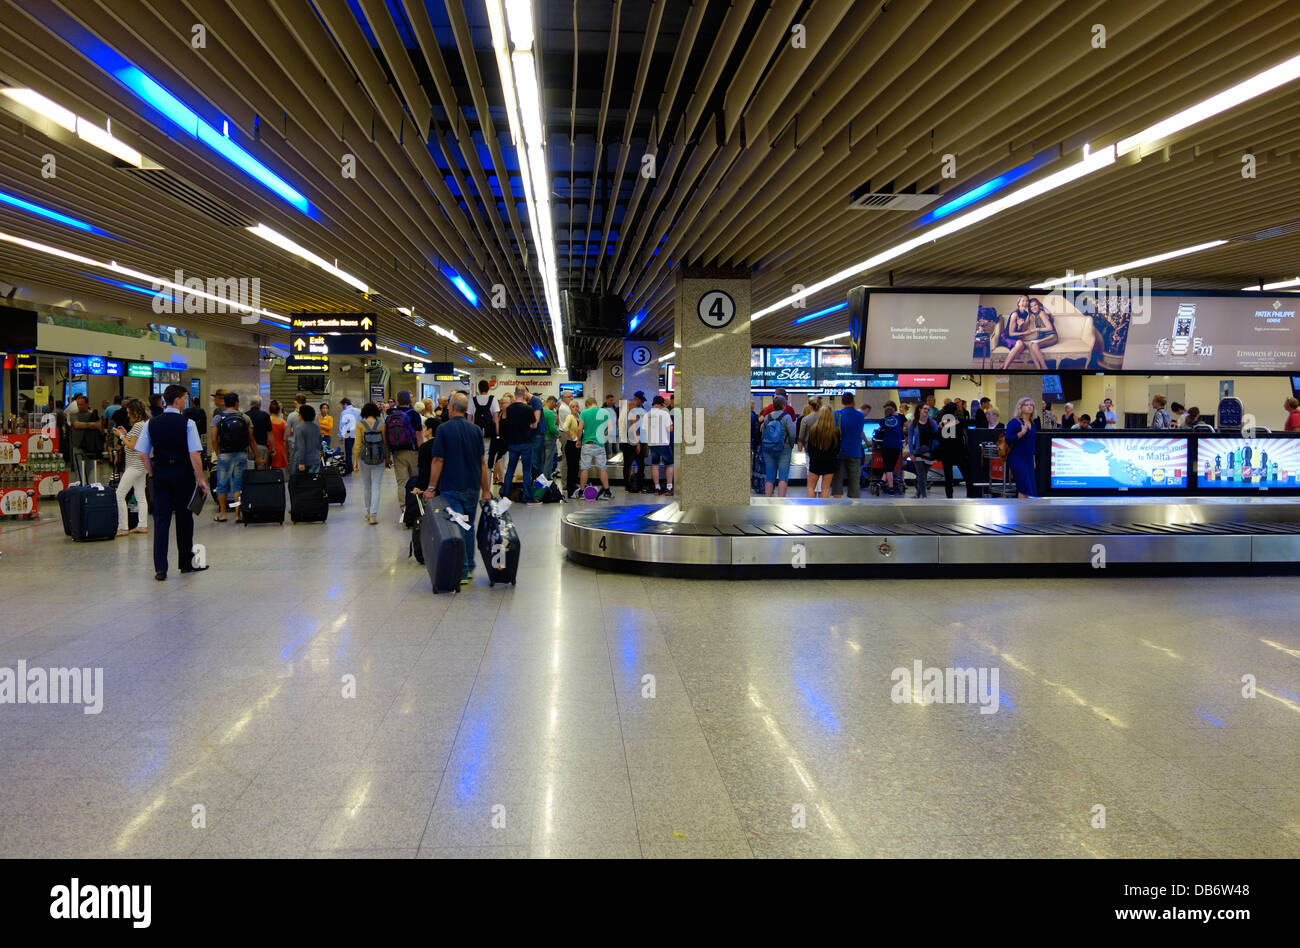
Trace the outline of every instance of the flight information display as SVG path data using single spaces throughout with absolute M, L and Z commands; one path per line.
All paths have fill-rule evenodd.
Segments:
M 1300 439 L 1200 437 L 1197 446 L 1197 487 L 1207 490 L 1259 490 L 1300 488 Z
M 1050 488 L 1055 489 L 1149 490 L 1182 489 L 1188 487 L 1188 439 L 1163 437 L 1081 437 L 1052 437 L 1050 447 Z

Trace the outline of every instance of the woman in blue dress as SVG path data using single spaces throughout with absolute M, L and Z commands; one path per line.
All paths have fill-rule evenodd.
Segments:
M 1037 424 L 1034 419 L 1034 401 L 1026 396 L 1018 402 L 1014 416 L 1007 423 L 1004 435 L 1009 451 L 1006 460 L 1010 467 L 1019 498 L 1037 497 L 1035 468 Z

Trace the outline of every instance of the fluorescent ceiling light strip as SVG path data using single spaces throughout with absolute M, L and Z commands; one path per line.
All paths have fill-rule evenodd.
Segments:
M 517 146 L 523 141 L 519 122 L 517 101 L 515 95 L 510 63 L 510 54 L 502 8 L 497 0 L 486 0 L 485 4 L 499 73 L 502 78 L 502 89 L 513 144 Z
M 937 226 L 861 262 L 834 274 L 753 314 L 750 320 L 755 320 L 779 310 L 796 301 L 850 279 L 862 273 L 876 268 L 916 248 L 935 241 L 995 215 L 1003 211 L 1107 166 L 1115 161 L 1115 151 L 1109 148 L 1084 158 L 1070 166 Z
M 42 116 L 47 118 L 69 131 L 75 133 L 78 119 L 76 114 L 30 89 L 22 88 L 7 88 L 2 90 L 4 94 Z
M 1154 124 L 1130 137 L 1120 140 L 1116 146 L 1118 154 L 1122 156 L 1145 145 L 1154 144 L 1182 130 L 1294 80 L 1300 77 L 1300 54 Z
M 508 20 L 511 41 L 516 48 L 522 50 L 530 49 L 534 41 L 534 31 L 531 0 L 505 0 L 506 19 Z
M 78 116 L 77 125 L 77 135 L 88 143 L 138 168 L 143 167 L 143 157 L 140 152 L 117 139 L 106 130 L 102 129 Z
M 406 352 L 382 345 L 376 345 L 377 349 L 389 352 L 415 361 L 420 361 L 421 357 L 414 353 Z
M 63 259 L 147 281 L 156 286 L 166 287 L 186 296 L 195 296 L 221 303 L 230 308 L 265 316 L 286 324 L 290 322 L 289 318 L 265 309 L 257 309 L 229 299 L 122 266 L 114 262 L 104 263 L 60 248 L 0 232 L 0 240 Z
M 811 346 L 850 336 L 852 334 L 848 331 L 845 331 L 805 343 L 806 346 Z
M 1248 286 L 1242 288 L 1243 291 L 1253 291 L 1282 289 L 1300 286 L 1300 276 L 1295 279 L 1271 283 Z
M 369 293 L 369 288 L 365 282 L 332 264 L 283 235 L 261 223 L 247 229 L 248 231 L 308 261 L 364 293 Z
M 1044 289 L 1075 281 L 1087 282 L 1095 279 L 1099 279 L 1119 272 L 1136 269 L 1182 256 L 1196 253 L 1226 244 L 1227 240 L 1216 240 L 1144 258 L 1120 265 L 1079 274 L 1069 275 L 1035 284 L 1030 287 Z
M 83 141 L 136 167 L 144 168 L 146 160 L 140 152 L 115 137 L 107 130 L 29 89 L 8 88 L 1 91 L 7 96 L 40 116 L 47 118 L 69 131 L 78 135 Z
M 678 350 L 674 349 L 667 354 L 659 358 L 657 361 L 661 363 L 665 362 L 673 358 Z

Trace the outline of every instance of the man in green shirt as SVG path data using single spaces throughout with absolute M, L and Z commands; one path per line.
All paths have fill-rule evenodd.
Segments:
M 557 444 L 556 440 L 559 432 L 557 420 L 557 399 L 553 396 L 549 396 L 545 401 L 543 411 L 543 421 L 546 433 L 545 438 L 543 462 L 541 468 L 541 473 L 548 479 L 554 478 L 557 461 Z
M 613 417 L 607 409 L 598 407 L 595 397 L 588 396 L 585 401 L 585 407 L 580 416 L 579 439 L 581 443 L 579 485 L 573 496 L 581 494 L 585 489 L 590 468 L 595 465 L 599 470 L 602 488 L 596 499 L 612 499 L 612 493 L 609 488 L 605 444 L 612 437 Z

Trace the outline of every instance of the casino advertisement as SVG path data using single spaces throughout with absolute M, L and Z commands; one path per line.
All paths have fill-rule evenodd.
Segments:
M 1293 489 L 1300 488 L 1300 439 L 1282 438 L 1254 439 L 1211 437 L 1198 438 L 1197 487 L 1207 490 L 1244 490 Z
M 1182 489 L 1188 486 L 1188 439 L 1154 437 L 1110 438 L 1086 437 L 1051 438 L 1050 453 L 1050 488 L 1055 489 L 1093 489 L 1116 490 L 1152 489 Z

